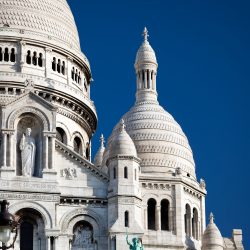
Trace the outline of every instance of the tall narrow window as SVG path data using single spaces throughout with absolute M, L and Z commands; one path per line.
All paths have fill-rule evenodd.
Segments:
M 78 70 L 76 68 L 75 76 L 75 80 L 74 78 L 75 82 L 78 82 Z
M 52 66 L 52 70 L 55 71 L 56 71 L 56 59 L 57 58 L 53 57 Z
M 129 212 L 127 211 L 125 211 L 124 215 L 125 223 L 125 227 L 129 227 Z
M 27 51 L 26 62 L 27 64 L 31 64 L 31 51 L 29 50 Z
M 81 84 L 81 72 L 79 72 L 78 83 Z
M 5 48 L 4 57 L 4 61 L 7 62 L 9 61 L 9 52 L 8 48 Z
M 56 139 L 65 144 L 67 144 L 67 139 L 65 131 L 63 129 L 59 127 L 57 127 L 56 130 Z
M 39 67 L 43 67 L 43 57 L 42 53 L 39 53 L 38 64 Z
M 3 59 L 3 52 L 1 46 L 0 48 L 0 61 L 4 60 Z
M 63 61 L 62 64 L 62 74 L 65 75 L 65 61 Z
M 35 67 L 37 64 L 37 52 L 34 52 L 33 55 L 32 59 L 32 63 Z
M 90 143 L 87 142 L 86 145 L 86 159 L 88 159 L 89 161 L 90 157 Z
M 147 213 L 148 217 L 147 219 L 148 223 L 148 229 L 151 230 L 156 230 L 156 215 L 155 217 L 156 209 L 156 203 L 155 199 L 151 198 L 150 200 L 149 198 L 147 205 L 148 205 L 147 209 L 148 209 Z
M 135 169 L 134 172 L 134 176 L 136 182 L 137 179 L 137 170 Z
M 116 168 L 114 166 L 113 171 L 113 179 L 116 179 Z
M 10 58 L 11 62 L 15 62 L 16 58 L 15 60 L 15 50 L 13 47 L 11 50 L 11 54 Z
M 61 73 L 61 61 L 62 60 L 58 59 L 57 68 L 57 72 L 60 73 Z
M 71 73 L 72 80 L 74 80 L 75 74 L 75 68 L 73 66 Z
M 185 233 L 188 235 L 186 236 L 191 236 L 191 209 L 189 205 L 187 203 L 186 205 L 186 209 L 184 217 L 185 225 Z
M 194 239 L 198 240 L 199 236 L 198 231 L 198 212 L 196 208 L 194 208 L 193 211 L 192 226 L 192 235 Z
M 124 178 L 126 178 L 127 180 L 128 176 L 128 168 L 126 167 L 124 167 Z
M 82 143 L 80 138 L 76 136 L 74 139 L 74 151 L 81 155 L 82 155 Z
M 169 201 L 165 199 L 161 201 L 161 230 L 166 231 L 170 230 L 169 229 Z

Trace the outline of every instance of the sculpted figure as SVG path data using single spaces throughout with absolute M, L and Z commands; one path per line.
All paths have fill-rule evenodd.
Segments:
M 21 155 L 22 165 L 22 175 L 25 176 L 33 176 L 34 172 L 35 156 L 36 148 L 35 141 L 33 137 L 31 137 L 31 128 L 27 128 L 26 131 L 25 135 L 23 134 L 20 144 Z
M 144 250 L 144 248 L 141 242 L 138 238 L 134 238 L 132 239 L 132 243 L 128 241 L 128 234 L 126 237 L 127 244 L 129 245 L 129 249 L 132 250 Z

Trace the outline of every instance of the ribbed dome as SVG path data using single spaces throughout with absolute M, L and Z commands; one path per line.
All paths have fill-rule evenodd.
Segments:
M 38 40 L 60 43 L 79 50 L 80 46 L 78 33 L 72 13 L 66 0 L 0 0 L 0 24 L 1 32 L 7 32 L 8 35 L 12 36 L 16 36 Z
M 123 117 L 126 126 L 126 130 L 132 139 L 135 145 L 137 151 L 138 157 L 142 160 L 141 164 L 143 172 L 152 172 L 165 173 L 172 169 L 172 173 L 178 167 L 195 178 L 195 166 L 191 149 L 187 139 L 181 128 L 171 115 L 167 112 L 156 102 L 149 102 L 147 103 L 136 103 Z M 119 124 L 115 126 L 107 145 L 111 145 L 119 130 Z
M 207 227 L 203 235 L 202 240 L 202 250 L 208 250 L 206 249 L 213 250 L 217 250 L 224 249 L 224 243 L 223 238 L 218 228 L 214 222 L 214 218 L 212 212 L 210 215 L 210 222 Z
M 137 157 L 137 154 L 135 146 L 132 140 L 128 134 L 125 129 L 124 120 L 121 120 L 121 121 L 118 126 L 117 132 L 113 138 L 112 142 L 110 146 L 109 155 L 109 157 L 113 157 L 119 155 L 124 155 Z

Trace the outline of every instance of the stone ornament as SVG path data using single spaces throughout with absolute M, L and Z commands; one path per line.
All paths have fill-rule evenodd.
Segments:
M 33 176 L 34 174 L 35 157 L 36 149 L 36 144 L 34 139 L 31 135 L 31 128 L 27 128 L 26 130 L 26 134 L 23 134 L 19 147 L 21 151 L 22 169 L 22 175 L 25 176 Z
M 76 169 L 72 168 L 66 168 L 62 170 L 61 171 L 61 177 L 63 177 L 67 179 L 71 180 L 77 177 Z
M 83 249 L 90 250 L 94 250 L 93 237 L 93 232 L 90 227 L 81 225 L 77 227 L 74 234 L 74 239 L 72 245 L 72 250 L 78 250 Z

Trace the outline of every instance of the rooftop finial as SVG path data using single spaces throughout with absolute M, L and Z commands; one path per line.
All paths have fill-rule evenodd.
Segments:
M 149 37 L 147 28 L 145 26 L 142 36 L 143 34 L 144 40 L 144 42 L 148 41 L 148 37 Z
M 100 138 L 101 146 L 104 147 L 104 144 L 105 140 L 103 134 L 101 134 Z
M 124 119 L 121 119 L 120 126 L 120 130 L 121 132 L 125 130 L 125 124 Z
M 214 216 L 212 212 L 210 214 L 210 222 L 211 224 L 214 223 Z

